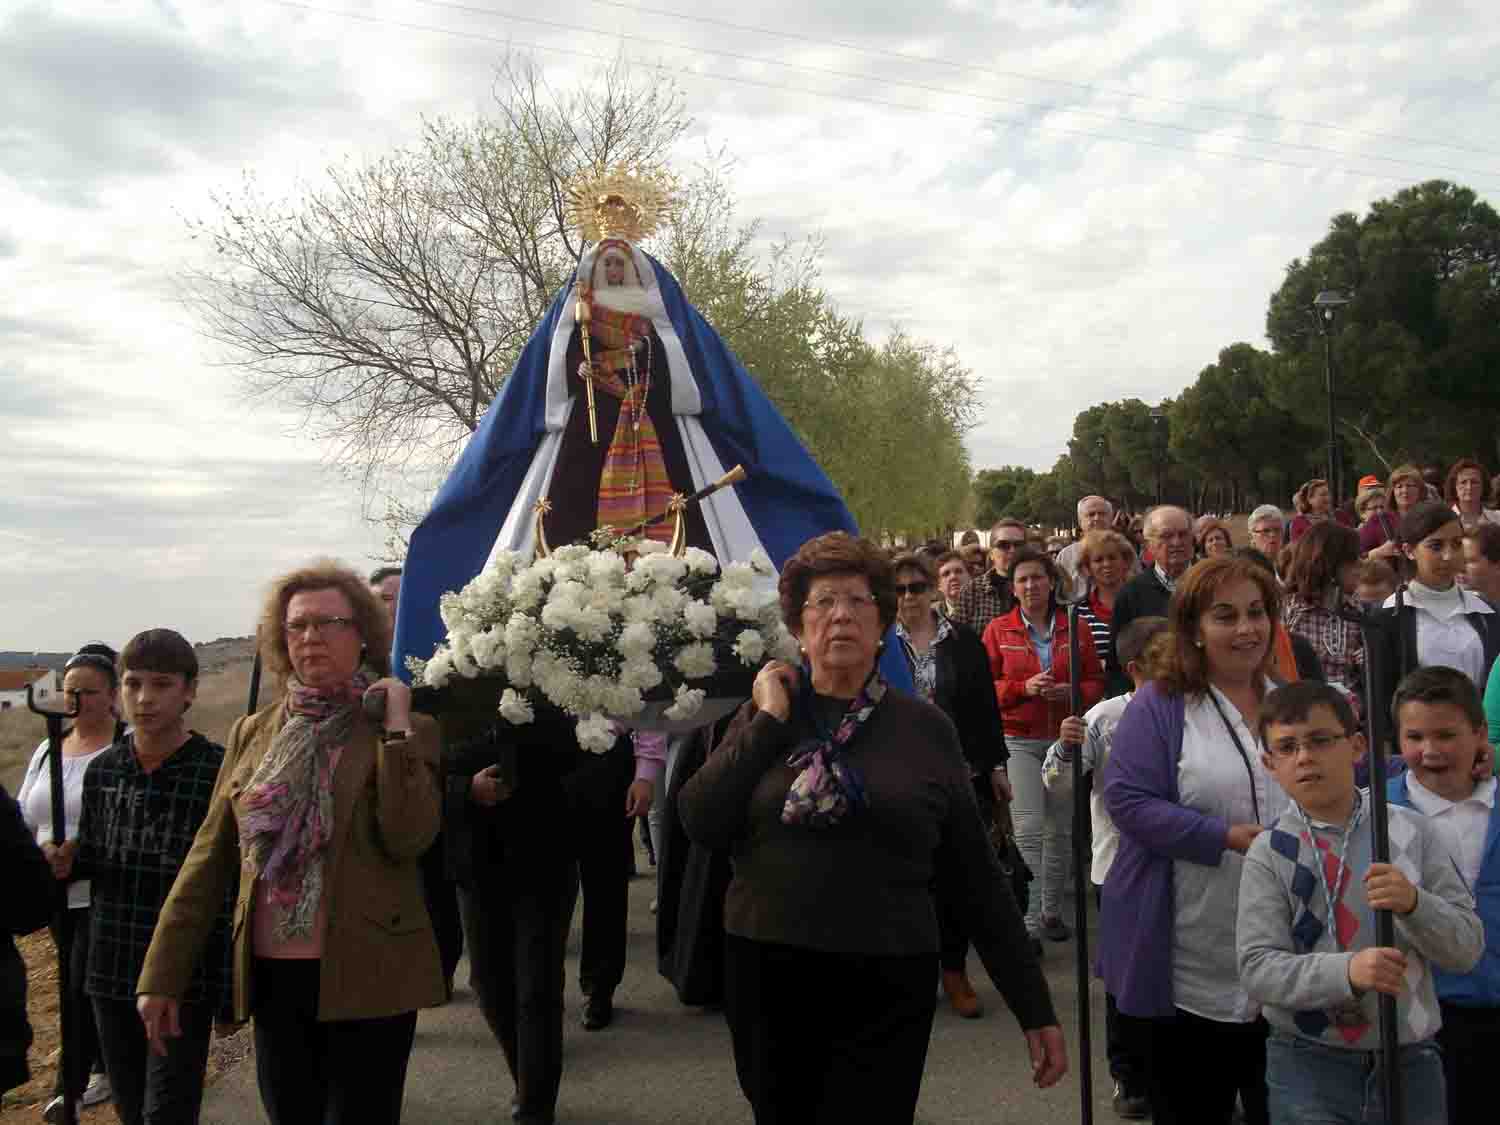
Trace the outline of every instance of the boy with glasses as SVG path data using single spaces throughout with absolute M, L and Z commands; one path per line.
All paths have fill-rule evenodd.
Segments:
M 1453 863 L 1478 900 L 1477 908 L 1485 933 L 1485 953 L 1477 966 L 1467 974 L 1434 973 L 1443 1026 L 1436 1036 L 1442 1048 L 1450 1124 L 1486 1121 L 1494 1117 L 1493 1067 L 1500 1058 L 1500 816 L 1495 812 L 1496 782 L 1487 768 L 1493 753 L 1488 742 L 1484 711 L 1474 685 L 1462 672 L 1443 666 L 1429 666 L 1414 671 L 1399 684 L 1393 702 L 1401 754 L 1409 769 L 1387 783 L 1390 801 L 1425 816 L 1444 838 Z M 1476 781 L 1476 765 L 1485 777 Z
M 1354 768 L 1366 747 L 1345 697 L 1328 684 L 1304 680 L 1273 691 L 1262 703 L 1259 719 L 1264 764 L 1293 802 L 1271 827 L 1256 837 L 1243 861 L 1237 928 L 1238 961 L 1243 985 L 1270 1023 L 1266 1073 L 1271 1121 L 1386 1122 L 1382 1096 L 1378 993 L 1395 996 L 1404 1121 L 1431 1123 L 1445 1118 L 1443 1066 L 1435 1037 L 1441 1024 L 1430 965 L 1461 974 L 1470 971 L 1483 953 L 1483 933 L 1470 893 L 1433 825 L 1408 810 L 1392 806 L 1389 819 L 1391 863 L 1373 862 L 1368 795 L 1356 787 Z M 1390 910 L 1395 916 L 1395 947 L 1375 946 L 1375 910 Z
M 1015 605 L 1015 597 L 1006 574 L 1016 551 L 1026 544 L 1027 537 L 1025 525 L 1018 519 L 1006 518 L 996 522 L 990 532 L 990 570 L 971 579 L 960 592 L 951 615 L 954 620 L 969 627 L 982 637 L 990 621 L 1009 612 Z

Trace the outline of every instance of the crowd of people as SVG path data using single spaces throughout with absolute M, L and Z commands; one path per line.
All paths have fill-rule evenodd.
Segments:
M 985 1015 L 967 967 L 970 946 L 1020 1027 L 1037 1087 L 1053 1087 L 1068 1070 L 1067 1048 L 1041 967 L 1048 944 L 1069 942 L 1075 800 L 1086 800 L 1110 1074 L 1115 1114 L 1171 1122 L 1382 1121 L 1377 997 L 1396 996 L 1405 1122 L 1479 1122 L 1488 1101 L 1484 1067 L 1500 1054 L 1500 825 L 1490 744 L 1500 733 L 1500 509 L 1484 505 L 1485 468 L 1465 459 L 1436 482 L 1411 465 L 1361 482 L 1347 505 L 1320 479 L 1300 487 L 1290 514 L 1266 504 L 1250 512 L 1241 546 L 1229 521 L 1165 504 L 1129 520 L 1104 497 L 1083 497 L 1074 536 L 1049 540 L 1013 518 L 963 542 L 892 550 L 838 531 L 808 540 L 780 569 L 781 618 L 801 645 L 801 664 L 767 662 L 737 714 L 692 736 L 621 731 L 608 754 L 584 753 L 562 716 L 445 736 L 390 667 L 391 623 L 402 574 L 314 562 L 271 583 L 258 632 L 266 670 L 283 690 L 216 744 L 188 725 L 199 673 L 193 646 L 169 628 L 79 649 L 63 673 L 72 724 L 59 746 L 39 745 L 17 797 L 0 800 L 10 934 L 51 922 L 74 1012 L 54 1103 L 110 1099 L 124 1123 L 197 1121 L 210 1038 L 253 1021 L 259 1097 L 272 1123 L 398 1122 L 419 1010 L 447 1003 L 465 944 L 473 989 L 515 1084 L 512 1120 L 554 1121 L 564 1069 L 565 947 L 580 895 L 582 1026 L 607 1029 L 624 971 L 634 823 L 651 813 L 660 965 L 686 1003 L 722 1005 L 741 1088 L 759 1124 L 913 1121 L 939 996 L 965 1019 Z M 23 1081 L 29 1032 L 14 1010 L 16 956 L 0 957 L 10 1006 L 0 1018 L 0 1081 Z M 1389 752 L 1390 856 L 1371 850 L 1370 751 Z M 61 762 L 65 843 L 53 844 L 52 754 Z M 881 671 L 888 645 L 903 659 L 909 691 Z M 1375 911 L 1396 915 L 1395 945 L 1376 944 Z M 1389 743 L 1367 746 L 1363 720 L 1381 715 Z M 694 985 L 676 975 L 694 943 Z

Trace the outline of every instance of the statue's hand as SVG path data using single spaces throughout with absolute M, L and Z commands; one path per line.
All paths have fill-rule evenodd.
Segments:
M 577 373 L 580 379 L 584 380 L 588 380 L 592 377 L 593 373 L 591 364 L 587 361 L 581 361 L 578 367 Z

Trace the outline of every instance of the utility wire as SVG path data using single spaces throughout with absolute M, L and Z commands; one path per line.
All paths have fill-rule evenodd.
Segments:
M 579 32 L 694 53 L 714 55 L 738 61 L 863 82 L 878 81 L 882 84 L 930 93 L 1010 105 L 1042 112 L 1059 112 L 1202 137 L 1221 137 L 1220 131 L 1168 122 L 1159 122 L 1056 103 L 1037 102 L 1011 96 L 981 93 L 925 84 L 883 75 L 875 76 L 835 68 L 791 62 L 712 47 L 666 40 L 647 35 L 599 28 L 590 25 L 569 23 L 446 0 L 413 0 L 418 4 L 506 21 L 525 23 L 564 31 Z M 1430 161 L 1370 154 L 1357 154 L 1324 145 L 1237 134 L 1230 139 L 1262 145 L 1362 159 L 1471 176 L 1500 175 L 1494 170 L 1435 164 Z
M 1336 173 L 1410 185 L 1412 177 L 1356 168 L 1296 162 L 1265 155 L 1179 145 L 1153 139 L 1113 135 L 1033 122 L 1018 117 L 990 116 L 913 105 L 849 93 L 830 92 L 695 69 L 636 60 L 663 70 L 693 77 L 769 90 L 857 103 L 906 112 L 971 121 L 993 126 L 1020 127 L 1110 143 L 1126 144 L 1317 172 Z M 615 62 L 618 56 L 547 44 L 519 42 L 510 38 L 322 7 L 293 0 L 264 0 L 271 5 L 345 19 L 509 47 L 562 54 L 604 63 Z M 1476 185 L 1474 190 L 1493 193 L 1486 185 Z
M 749 25 L 618 0 L 584 0 L 595 5 L 663 16 L 667 18 L 823 47 L 829 46 L 870 55 L 912 63 L 934 65 L 986 75 L 1064 87 L 1094 94 L 1101 94 L 1300 126 L 1404 143 L 1446 148 L 1487 155 L 1500 155 L 1500 150 L 1370 130 L 1203 102 L 1142 93 L 1121 88 L 984 66 L 937 57 L 816 37 L 775 29 Z

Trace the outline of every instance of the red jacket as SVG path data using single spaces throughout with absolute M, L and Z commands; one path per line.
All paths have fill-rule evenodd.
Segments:
M 989 658 L 1006 736 L 1033 739 L 1056 739 L 1062 719 L 1069 715 L 1069 701 L 1052 701 L 1025 693 L 1025 682 L 1043 670 L 1018 607 L 990 622 L 982 638 Z M 1087 623 L 1080 623 L 1079 642 L 1083 707 L 1085 711 L 1102 698 L 1104 687 L 1103 671 Z M 1060 606 L 1056 611 L 1050 672 L 1059 684 L 1071 681 L 1067 611 Z

